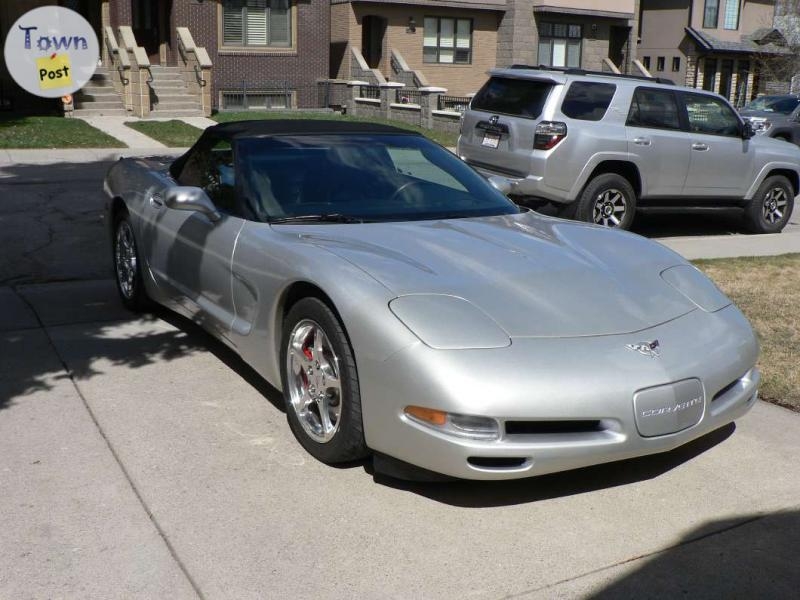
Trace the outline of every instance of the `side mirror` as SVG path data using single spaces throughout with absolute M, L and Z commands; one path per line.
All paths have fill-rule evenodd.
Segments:
M 755 131 L 750 121 L 746 120 L 743 124 L 742 133 L 742 138 L 746 140 L 753 138 L 755 135 Z
M 496 189 L 506 196 L 511 193 L 512 189 L 511 184 L 509 180 L 505 178 L 500 176 L 493 175 L 488 178 L 488 182 Z
M 210 221 L 215 222 L 221 219 L 220 214 L 207 194 L 202 188 L 189 186 L 170 187 L 165 196 L 165 202 L 166 206 L 172 209 L 199 212 L 207 216 Z

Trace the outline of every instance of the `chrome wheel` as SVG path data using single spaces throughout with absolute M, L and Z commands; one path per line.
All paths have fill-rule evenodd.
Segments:
M 627 202 L 622 191 L 613 188 L 604 190 L 596 196 L 593 208 L 593 220 L 595 224 L 603 225 L 609 227 L 619 227 L 625 217 L 627 209 Z
M 339 428 L 342 409 L 342 393 L 339 369 L 339 360 L 326 334 L 319 324 L 309 319 L 303 319 L 296 324 L 289 337 L 286 358 L 288 389 L 290 403 L 304 431 L 315 441 L 325 443 L 333 439 Z
M 115 268 L 119 289 L 123 296 L 128 299 L 133 299 L 135 292 L 135 285 L 137 270 L 137 258 L 133 233 L 127 220 L 123 220 L 118 223 L 115 241 Z
M 774 187 L 769 190 L 765 196 L 762 208 L 763 217 L 766 222 L 772 224 L 779 222 L 783 219 L 788 202 L 786 191 L 781 187 Z

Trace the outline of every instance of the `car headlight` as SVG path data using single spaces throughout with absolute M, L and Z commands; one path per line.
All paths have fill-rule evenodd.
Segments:
M 698 307 L 707 312 L 715 312 L 731 304 L 730 300 L 711 280 L 695 267 L 688 265 L 680 265 L 663 270 L 660 275 L 664 280 Z
M 755 132 L 761 134 L 765 133 L 772 125 L 772 122 L 766 119 L 762 118 L 757 118 L 755 119 L 751 118 L 749 120 Z
M 497 348 L 509 346 L 511 342 L 507 333 L 489 316 L 470 302 L 460 297 L 440 294 L 415 294 L 397 297 L 389 303 L 389 308 L 398 319 L 427 346 L 436 349 L 474 349 Z

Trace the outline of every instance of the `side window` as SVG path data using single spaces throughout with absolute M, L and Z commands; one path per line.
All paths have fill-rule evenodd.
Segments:
M 598 121 L 603 118 L 610 104 L 616 90 L 616 86 L 608 83 L 586 82 L 575 81 L 570 86 L 563 100 L 561 108 L 562 113 L 569 118 L 592 121 Z
M 679 113 L 675 95 L 672 91 L 639 87 L 635 90 L 628 116 L 627 125 L 641 127 L 667 129 L 680 129 Z
M 740 122 L 733 110 L 723 101 L 717 97 L 687 93 L 684 96 L 689 121 L 690 131 L 704 134 L 728 136 L 740 136 Z
M 178 179 L 181 185 L 200 187 L 204 189 L 219 210 L 232 214 L 237 213 L 234 173 L 233 152 L 230 142 L 223 140 L 218 140 L 210 146 L 203 148 L 198 148 L 187 161 Z

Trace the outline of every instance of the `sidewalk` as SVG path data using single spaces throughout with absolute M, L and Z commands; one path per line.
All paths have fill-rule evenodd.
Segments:
M 184 117 L 141 119 L 131 116 L 120 117 L 116 116 L 98 116 L 96 117 L 78 117 L 91 126 L 111 136 L 127 145 L 130 149 L 145 148 L 168 148 L 165 145 L 144 134 L 125 125 L 125 123 L 147 120 L 154 121 L 161 121 L 178 120 L 186 123 L 201 130 L 218 123 L 205 117 Z

